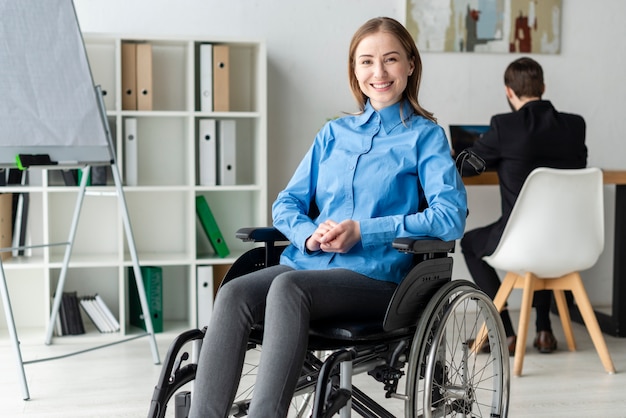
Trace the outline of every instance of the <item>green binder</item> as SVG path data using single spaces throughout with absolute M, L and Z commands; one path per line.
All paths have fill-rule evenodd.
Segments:
M 163 331 L 163 291 L 162 268 L 153 266 L 144 266 L 140 267 L 150 313 L 151 314 L 153 329 L 155 333 L 159 333 Z M 129 320 L 130 324 L 141 328 L 147 330 L 145 323 L 137 289 L 133 267 L 128 267 L 129 279 L 128 285 L 129 289 Z
M 216 254 L 223 258 L 231 254 L 207 202 L 204 196 L 196 196 L 196 211 L 203 229 L 207 236 Z

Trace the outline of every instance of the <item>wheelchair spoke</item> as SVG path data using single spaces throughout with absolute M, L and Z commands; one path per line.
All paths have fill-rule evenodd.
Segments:
M 407 382 L 407 392 L 412 396 L 411 406 L 407 406 L 407 417 L 494 417 L 505 416 L 508 408 L 508 353 L 504 354 L 504 335 L 498 314 L 488 297 L 471 286 L 459 284 L 450 284 L 440 299 L 433 302 L 433 307 L 427 308 L 430 318 L 427 326 L 418 329 L 416 336 L 422 338 L 418 349 L 412 350 L 410 362 L 411 366 L 408 378 L 415 382 Z M 468 341 L 474 340 L 486 324 L 488 342 L 492 350 L 487 354 L 479 354 L 469 346 Z M 413 365 L 413 360 L 419 364 Z

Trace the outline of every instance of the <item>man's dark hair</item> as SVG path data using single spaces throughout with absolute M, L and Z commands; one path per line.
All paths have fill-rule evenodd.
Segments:
M 533 59 L 526 57 L 522 57 L 512 62 L 507 68 L 504 74 L 504 81 L 505 85 L 512 89 L 515 94 L 520 98 L 525 97 L 541 97 L 544 91 L 544 84 L 543 71 L 541 65 Z

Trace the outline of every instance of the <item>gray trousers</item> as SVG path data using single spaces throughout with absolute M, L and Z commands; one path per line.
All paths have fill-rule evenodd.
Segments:
M 190 414 L 191 418 L 221 418 L 226 416 L 233 401 L 241 373 L 250 329 L 253 324 L 264 321 L 264 335 L 259 368 L 249 415 L 255 418 L 274 418 L 286 416 L 304 360 L 308 339 L 309 321 L 331 317 L 352 318 L 383 318 L 389 301 L 396 287 L 394 283 L 375 280 L 348 270 L 340 269 L 313 271 L 297 271 L 285 266 L 274 266 L 235 279 L 223 286 L 217 294 L 212 315 L 200 352 Z

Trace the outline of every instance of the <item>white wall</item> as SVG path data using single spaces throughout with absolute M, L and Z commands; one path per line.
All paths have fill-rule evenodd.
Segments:
M 347 85 L 346 55 L 349 41 L 355 29 L 366 20 L 375 16 L 386 15 L 405 22 L 406 0 L 309 0 L 228 0 L 74 0 L 82 31 L 148 35 L 153 34 L 187 35 L 201 37 L 241 37 L 267 40 L 268 53 L 269 195 L 270 201 L 285 184 L 319 128 L 327 118 L 354 109 L 354 103 Z M 623 69 L 626 64 L 626 26 L 621 22 L 626 13 L 626 2 L 622 0 L 591 2 L 584 0 L 563 0 L 561 53 L 557 55 L 538 55 L 534 57 L 545 67 L 547 91 L 544 98 L 551 99 L 558 109 L 583 114 L 588 124 L 589 165 L 624 170 L 626 119 L 623 115 L 626 86 Z M 510 54 L 423 53 L 424 70 L 421 97 L 422 104 L 436 115 L 443 126 L 453 123 L 487 123 L 492 114 L 508 111 L 502 88 L 502 74 L 507 64 L 517 56 Z M 499 202 L 496 188 L 474 189 L 470 190 L 470 226 L 477 226 L 496 218 Z M 606 290 L 610 283 L 611 265 L 606 261 L 606 269 L 601 271 L 603 285 L 595 285 L 597 292 L 590 291 L 593 300 L 600 304 L 611 299 Z M 463 274 L 463 263 L 457 263 Z

